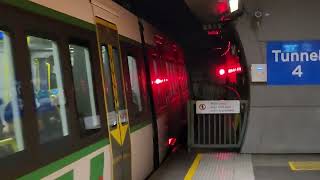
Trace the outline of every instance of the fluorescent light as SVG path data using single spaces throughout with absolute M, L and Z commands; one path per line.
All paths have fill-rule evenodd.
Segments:
M 229 0 L 229 4 L 231 13 L 237 10 L 238 10 L 239 2 L 239 0 Z

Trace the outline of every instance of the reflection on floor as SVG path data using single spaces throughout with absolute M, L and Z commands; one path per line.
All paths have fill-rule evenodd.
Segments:
M 198 154 L 201 154 L 201 159 L 199 164 L 191 174 L 193 179 L 202 180 L 212 179 L 219 180 L 249 180 L 253 179 L 258 180 L 320 180 L 320 172 L 315 165 L 318 165 L 320 160 L 320 155 L 248 155 L 231 153 L 189 153 L 184 150 L 180 150 L 170 155 L 169 157 L 153 175 L 148 179 L 153 180 L 181 180 L 190 178 L 190 170 L 194 168 L 194 162 Z M 293 171 L 287 162 L 302 162 L 309 171 Z

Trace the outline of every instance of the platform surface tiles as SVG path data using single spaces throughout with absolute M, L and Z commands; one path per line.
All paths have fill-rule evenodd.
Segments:
M 230 152 L 200 153 L 189 153 L 184 150 L 180 150 L 170 155 L 169 157 L 153 175 L 148 179 L 153 180 L 230 180 L 320 180 L 320 155 L 255 155 L 234 153 Z
M 184 179 L 203 180 L 210 180 L 214 179 L 229 180 L 254 180 L 254 175 L 251 157 L 251 155 L 245 155 L 230 153 L 214 153 L 210 154 L 199 154 L 196 156 L 202 156 L 198 167 L 193 177 L 187 177 Z

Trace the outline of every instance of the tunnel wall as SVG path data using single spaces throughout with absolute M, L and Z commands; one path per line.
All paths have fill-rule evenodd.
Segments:
M 246 133 L 242 148 L 242 153 L 320 153 L 320 145 L 319 141 L 320 133 L 320 86 L 268 86 L 264 84 L 250 83 L 250 108 L 248 124 Z M 318 8 L 320 5 L 320 1 L 316 0 L 303 1 L 297 0 L 283 0 L 279 1 L 271 0 L 247 0 L 244 5 L 247 12 L 237 20 L 236 26 L 244 51 L 249 69 L 251 64 L 266 63 L 266 42 L 276 40 L 320 40 L 320 23 L 317 22 L 320 15 Z M 258 8 L 265 13 L 269 13 L 269 16 L 264 16 L 258 24 L 253 15 Z

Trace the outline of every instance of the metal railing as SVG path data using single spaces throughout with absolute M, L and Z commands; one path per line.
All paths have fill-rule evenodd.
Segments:
M 240 101 L 240 114 L 196 114 L 195 111 L 196 105 L 195 107 L 196 101 L 189 101 L 188 106 L 188 145 L 189 149 L 192 148 L 240 148 L 245 132 L 245 128 L 247 123 L 248 101 Z

